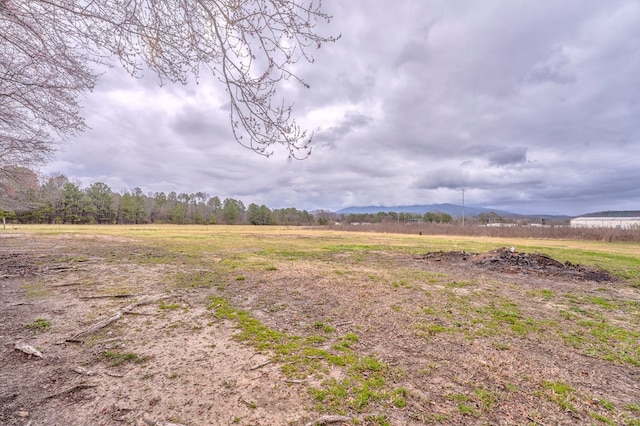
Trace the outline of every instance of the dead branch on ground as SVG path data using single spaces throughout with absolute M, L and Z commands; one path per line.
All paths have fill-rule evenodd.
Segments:
M 88 384 L 84 383 L 86 384 L 80 384 L 59 392 L 44 397 L 42 401 L 45 401 L 51 399 L 56 398 L 70 394 L 79 390 L 96 387 L 99 385 L 95 384 Z
M 273 361 L 269 360 L 267 361 L 266 361 L 257 365 L 250 367 L 249 370 L 255 370 L 265 366 L 271 363 Z
M 15 349 L 23 352 L 24 353 L 29 355 L 30 358 L 32 356 L 40 358 L 44 358 L 43 354 L 38 350 L 32 346 L 16 342 L 14 347 Z
M 85 338 L 99 330 L 108 326 L 121 318 L 124 314 L 129 312 L 134 309 L 134 308 L 152 303 L 162 299 L 167 296 L 163 296 L 144 300 L 142 301 L 131 304 L 123 308 L 115 314 L 98 322 L 86 329 L 64 340 L 68 342 L 84 342 L 84 338 Z
M 53 285 L 51 287 L 57 288 L 58 287 L 65 287 L 70 286 L 81 285 L 84 283 L 80 282 L 71 282 L 69 283 L 65 283 Z
M 79 298 L 82 300 L 98 299 L 105 298 L 127 298 L 137 296 L 134 294 L 122 293 L 124 294 L 99 295 L 95 295 L 83 296 Z
M 349 422 L 352 420 L 351 417 L 338 415 L 326 415 L 318 418 L 306 424 L 305 426 L 320 426 L 329 424 L 333 423 L 344 422 Z

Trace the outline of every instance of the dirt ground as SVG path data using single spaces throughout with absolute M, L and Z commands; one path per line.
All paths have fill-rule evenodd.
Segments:
M 307 264 L 303 262 L 281 264 L 271 272 L 244 270 L 242 278 L 222 288 L 176 286 L 170 279 L 184 272 L 182 266 L 167 262 L 139 262 L 149 249 L 139 242 L 120 237 L 0 235 L 0 425 L 292 425 L 323 424 L 374 424 L 372 414 L 382 414 L 390 425 L 440 424 L 604 424 L 603 416 L 618 424 L 638 424 L 633 410 L 624 407 L 640 407 L 640 366 L 608 361 L 580 352 L 543 330 L 524 335 L 510 334 L 469 339 L 460 333 L 424 332 L 429 335 L 417 338 L 416 327 L 427 323 L 454 327 L 426 308 L 418 316 L 415 309 L 428 306 L 437 291 L 447 291 L 451 299 L 435 306 L 456 315 L 465 315 L 452 300 L 474 304 L 472 295 L 480 291 L 519 302 L 524 313 L 536 319 L 557 308 L 555 300 L 536 299 L 535 306 L 524 302 L 541 291 L 587 297 L 598 295 L 614 301 L 639 300 L 638 291 L 602 271 L 561 263 L 539 254 L 515 254 L 506 249 L 486 254 L 434 253 L 417 256 L 372 251 L 363 262 L 343 263 Z M 321 376 L 298 381 L 288 379 L 270 355 L 236 340 L 236 324 L 219 318 L 206 302 L 212 294 L 223 295 L 273 329 L 305 335 L 319 320 L 331 324 L 339 333 L 356 332 L 360 338 L 356 350 L 376 356 L 396 373 L 389 375 L 394 384 L 408 391 L 406 406 L 398 407 L 371 404 L 364 413 L 345 413 L 352 421 L 318 412 L 306 389 L 321 382 Z M 433 283 L 407 284 L 379 279 L 389 267 L 433 275 Z M 569 383 L 574 391 L 564 409 L 558 406 L 558 396 L 540 384 L 548 382 Z M 51 327 L 37 328 L 38 319 L 47 319 Z M 483 399 L 479 388 L 494 398 L 491 404 Z M 30 347 L 40 352 L 43 358 L 25 353 Z M 114 354 L 131 354 L 128 360 L 117 359 Z M 462 402 L 475 408 L 465 414 Z M 443 280 L 461 285 L 446 287 Z M 341 377 L 338 369 L 327 374 Z

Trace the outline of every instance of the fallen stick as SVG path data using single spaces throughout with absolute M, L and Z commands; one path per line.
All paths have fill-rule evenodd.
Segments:
M 143 417 L 142 419 L 145 424 L 149 426 L 184 426 L 184 425 L 176 423 L 166 422 L 154 421 L 156 420 L 145 418 L 147 417 Z
M 69 270 L 75 268 L 72 266 L 68 266 L 65 265 L 61 266 L 50 266 L 47 268 L 49 271 L 53 271 L 56 272 Z
M 90 376 L 97 374 L 94 371 L 90 370 L 87 369 L 81 366 L 76 366 L 72 371 L 76 372 L 78 374 Z
M 125 313 L 129 312 L 135 308 L 144 305 L 149 304 L 162 299 L 167 296 L 144 300 L 128 305 L 110 317 L 107 318 L 96 323 L 85 330 L 81 331 L 70 337 L 64 340 L 68 342 L 83 342 L 85 338 L 99 330 L 106 327 L 121 318 Z
M 535 424 L 541 426 L 546 426 L 546 424 L 540 422 L 532 418 L 532 417 L 529 416 L 526 418 Z
M 122 340 L 122 337 L 113 337 L 115 338 L 111 338 L 95 342 L 96 345 L 100 344 L 104 344 L 120 340 Z
M 267 361 L 249 368 L 249 370 L 255 370 L 265 366 L 271 363 L 273 361 L 269 360 Z
M 111 295 L 94 295 L 84 296 L 80 297 L 80 299 L 85 300 L 93 299 L 110 298 L 126 298 L 135 296 L 135 294 L 113 294 Z
M 156 313 L 152 313 L 134 312 L 125 312 L 123 313 L 127 315 L 140 316 L 157 316 L 157 314 Z
M 42 401 L 43 401 L 55 398 L 69 394 L 79 390 L 96 387 L 99 385 L 95 384 L 80 384 L 70 388 L 54 394 L 44 397 Z
M 325 415 L 306 424 L 305 426 L 320 426 L 329 424 L 333 423 L 344 422 L 349 422 L 352 420 L 350 417 L 338 415 Z
M 29 357 L 34 356 L 40 358 L 44 358 L 43 354 L 35 348 L 32 346 L 16 342 L 14 346 L 15 349 L 23 352 L 24 353 L 29 355 Z
M 65 283 L 53 285 L 51 287 L 57 288 L 58 287 L 62 287 L 78 285 L 82 285 L 84 283 L 80 282 L 72 282 L 70 283 Z

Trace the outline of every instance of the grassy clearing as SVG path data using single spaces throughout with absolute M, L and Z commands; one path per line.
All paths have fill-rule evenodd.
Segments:
M 162 262 L 176 258 L 196 256 L 206 250 L 242 252 L 247 251 L 268 257 L 275 257 L 293 260 L 335 254 L 398 251 L 417 254 L 441 250 L 445 251 L 460 250 L 472 252 L 482 252 L 501 247 L 513 245 L 521 252 L 542 252 L 562 261 L 590 265 L 598 265 L 629 280 L 640 279 L 640 243 L 541 239 L 485 237 L 443 236 L 425 236 L 398 234 L 353 233 L 319 229 L 299 229 L 287 227 L 226 226 L 222 225 L 202 226 L 150 225 L 97 226 L 63 225 L 22 225 L 16 230 L 7 230 L 6 233 L 35 233 L 47 235 L 74 234 L 89 238 L 96 234 L 175 246 L 175 250 L 171 250 L 158 257 L 148 257 L 146 261 Z
M 42 318 L 38 318 L 29 324 L 26 324 L 25 327 L 26 328 L 33 331 L 40 332 L 49 330 L 51 327 L 51 323 L 49 320 Z
M 115 263 L 123 257 L 133 263 L 171 265 L 162 284 L 169 290 L 203 291 L 212 321 L 221 319 L 235 324 L 238 340 L 270 356 L 288 380 L 305 387 L 310 409 L 323 413 L 354 415 L 372 424 L 390 424 L 391 415 L 400 413 L 409 421 L 432 423 L 495 423 L 500 412 L 518 412 L 525 423 L 552 418 L 551 423 L 568 423 L 576 419 L 593 424 L 640 424 L 638 399 L 624 390 L 611 388 L 610 394 L 592 395 L 579 369 L 569 364 L 558 370 L 539 366 L 552 354 L 559 352 L 567 359 L 594 360 L 599 367 L 634 372 L 640 367 L 640 296 L 639 292 L 640 244 L 581 241 L 453 237 L 363 233 L 264 227 L 187 226 L 65 227 L 45 228 L 29 227 L 26 231 L 50 235 L 67 231 L 87 239 L 98 233 L 114 238 L 132 239 L 136 248 L 130 252 L 113 254 Z M 539 285 L 515 284 L 508 276 L 501 280 L 469 275 L 461 277 L 433 271 L 414 260 L 414 256 L 435 250 L 481 252 L 513 244 L 519 251 L 545 253 L 560 261 L 600 266 L 627 280 L 620 284 L 565 285 L 550 280 Z M 101 358 L 110 363 L 139 362 L 132 354 L 114 353 Z M 158 306 L 161 312 L 185 310 L 187 305 L 162 301 Z M 541 348 L 537 359 L 526 353 Z

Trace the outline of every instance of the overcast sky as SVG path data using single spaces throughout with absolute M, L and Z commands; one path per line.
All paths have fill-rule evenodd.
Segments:
M 91 130 L 65 143 L 43 172 L 61 172 L 84 187 L 99 180 L 118 192 L 139 187 L 145 192 L 204 192 L 276 208 L 289 207 L 337 210 L 347 206 L 461 203 L 461 190 L 465 188 L 465 203 L 523 213 L 537 212 L 574 215 L 599 210 L 640 210 L 640 4 L 637 0 L 513 1 L 324 0 L 323 9 L 335 17 L 330 25 L 320 27 L 323 34 L 341 34 L 343 38 L 314 52 L 315 64 L 299 64 L 296 69 L 312 89 L 289 90 L 298 122 L 315 133 L 311 157 L 303 161 L 288 160 L 286 152 L 278 151 L 267 159 L 234 143 L 223 105 L 227 102 L 223 88 L 206 78 L 198 86 L 159 86 L 153 75 L 137 81 L 116 67 L 106 72 L 95 91 L 86 97 L 84 114 Z

